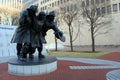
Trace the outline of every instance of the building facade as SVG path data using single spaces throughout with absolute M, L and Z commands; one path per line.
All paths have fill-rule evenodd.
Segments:
M 37 5 L 38 4 L 38 0 L 22 0 L 22 2 L 24 6 L 24 8 L 27 8 L 31 6 L 29 5 Z
M 20 13 L 23 9 L 30 7 L 30 5 L 34 4 L 38 4 L 38 0 L 0 0 L 0 24 L 12 25 L 12 21 L 13 17 Z
M 9 8 L 22 9 L 22 5 L 21 7 L 22 3 L 22 0 L 0 0 L 0 6 L 6 7 L 7 6 L 8 7 L 9 5 Z
M 102 25 L 104 26 L 108 26 L 108 28 L 111 27 L 111 31 L 110 29 L 109 33 L 100 35 L 95 38 L 95 44 L 98 45 L 120 45 L 120 37 L 119 39 L 120 33 L 120 26 L 119 28 L 120 23 L 119 18 L 120 20 L 120 0 L 79 0 L 77 1 L 81 1 L 81 5 L 88 6 L 88 7 L 94 4 L 96 4 L 98 5 L 96 9 L 97 11 L 97 13 L 101 13 L 106 15 L 105 19 L 106 18 L 110 18 L 108 19 L 112 22 L 106 25 Z M 20 11 L 24 8 L 28 8 L 30 5 L 34 4 L 38 4 L 39 6 L 39 10 L 41 11 L 45 11 L 58 10 L 63 7 L 64 7 L 63 10 L 69 10 L 76 9 L 75 6 L 72 1 L 75 1 L 73 0 L 0 0 L 0 23 L 2 24 L 6 24 L 11 25 L 12 19 L 11 15 L 13 15 L 14 14 L 8 12 L 15 11 Z M 79 19 L 74 22 L 73 26 L 78 26 L 78 27 L 74 27 L 75 32 L 77 35 L 78 28 L 79 27 L 80 27 L 80 31 L 78 36 L 74 42 L 72 43 L 75 45 L 91 45 L 91 34 L 88 28 L 90 26 L 86 23 L 84 15 L 81 15 Z M 69 45 L 69 33 L 67 25 L 63 22 L 60 26 L 59 24 L 59 29 L 63 31 L 66 37 L 66 41 L 65 43 L 61 43 L 58 39 L 58 42 L 65 45 Z M 50 29 L 46 38 L 48 43 L 54 43 L 54 36 L 53 33 L 55 33 L 51 30 Z M 2 12 L 4 11 L 8 14 L 7 16 Z M 67 6 L 65 5 L 66 3 L 67 5 Z M 102 30 L 103 31 L 107 29 Z M 52 37 L 53 39 L 51 39 Z
M 99 33 L 101 33 L 103 31 L 110 29 L 108 32 L 109 33 L 103 34 L 102 34 L 96 37 L 95 40 L 95 44 L 98 45 L 120 45 L 120 37 L 119 39 L 120 34 L 119 29 L 120 31 L 120 26 L 119 28 L 120 23 L 119 18 L 120 18 L 119 14 L 120 16 L 120 1 L 118 0 L 83 0 L 82 4 L 83 2 L 85 6 L 89 6 L 89 8 L 92 4 L 96 4 L 97 5 L 96 10 L 98 14 L 105 14 L 104 18 L 109 19 L 111 22 L 107 24 L 108 25 L 103 25 L 104 28 L 104 26 L 107 28 L 105 29 L 100 31 Z M 91 38 L 89 34 L 92 34 L 86 30 L 84 31 L 84 29 L 82 29 L 83 32 L 86 32 L 86 34 L 84 34 L 84 38 L 83 38 L 80 40 L 81 44 L 91 45 L 88 43 L 91 43 Z M 83 22 L 84 24 L 82 25 L 87 27 L 89 25 Z
M 98 45 L 120 45 L 120 40 L 119 35 L 120 37 L 120 30 L 119 32 L 120 28 L 120 20 L 119 22 L 120 16 L 120 0 L 79 0 L 77 1 L 81 1 L 81 5 L 84 5 L 89 7 L 90 6 L 94 4 L 98 5 L 97 6 L 96 11 L 97 9 L 97 13 L 101 13 L 107 15 L 104 18 L 108 19 L 112 22 L 106 25 L 102 25 L 105 26 L 107 26 L 107 28 L 103 30 L 100 31 L 104 31 L 110 27 L 110 29 L 108 33 L 104 34 L 102 34 L 96 37 L 95 40 L 95 44 Z M 91 35 L 90 31 L 88 27 L 89 27 L 89 24 L 86 23 L 85 19 L 86 18 L 82 15 L 79 20 L 75 21 L 81 24 L 77 24 L 79 27 L 80 25 L 80 31 L 79 36 L 78 36 L 76 41 L 73 42 L 74 45 L 79 45 L 77 46 L 84 45 L 91 45 Z M 70 4 L 73 4 L 69 2 L 73 0 L 39 0 L 39 6 L 40 10 L 45 11 L 52 10 L 56 10 L 54 9 L 61 7 L 59 6 L 64 6 L 64 4 L 68 4 L 70 6 L 65 6 L 66 10 L 70 10 L 71 7 Z M 65 45 L 69 45 L 70 44 L 69 41 L 68 28 L 65 27 L 67 26 L 64 22 L 59 28 L 64 32 L 66 37 L 68 37 L 65 39 L 67 39 L 65 43 L 62 43 L 58 41 L 60 43 Z M 51 30 L 50 32 L 46 38 L 48 42 L 49 43 L 53 42 L 54 44 L 54 40 L 55 39 L 51 40 L 51 36 L 53 33 Z M 78 29 L 79 28 L 76 28 L 76 33 Z M 75 26 L 76 24 L 76 23 L 74 24 Z M 53 36 L 52 36 L 53 38 L 55 37 Z M 73 7 L 75 7 L 74 5 Z
M 17 14 L 21 9 L 22 11 L 22 0 L 0 0 L 0 17 L 1 23 L 0 21 L 1 24 L 12 25 L 12 17 Z

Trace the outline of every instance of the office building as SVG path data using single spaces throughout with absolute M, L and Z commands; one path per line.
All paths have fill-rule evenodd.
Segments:
M 120 30 L 119 32 L 120 28 L 119 26 L 120 24 L 120 0 L 78 0 L 76 1 L 80 1 L 81 5 L 84 5 L 89 7 L 94 4 L 98 5 L 97 6 L 96 11 L 97 9 L 97 13 L 105 14 L 105 17 L 104 18 L 108 19 L 112 22 L 106 25 L 102 25 L 105 26 L 109 26 L 105 29 L 100 31 L 100 32 L 102 31 L 106 31 L 104 30 L 110 29 L 107 34 L 102 34 L 96 37 L 95 40 L 95 44 L 98 45 L 120 45 L 120 40 L 119 35 L 120 37 Z M 81 24 L 77 24 L 80 26 L 80 31 L 79 35 L 75 41 L 72 43 L 75 45 L 91 45 L 91 34 L 89 29 L 89 25 L 85 20 L 85 16 L 81 15 L 79 19 L 79 20 L 75 21 Z M 71 6 L 70 7 L 72 1 L 75 2 L 72 0 L 39 0 L 39 6 L 40 10 L 45 11 L 47 11 L 59 9 L 59 8 L 64 6 L 67 9 L 65 10 L 70 10 Z M 68 26 L 64 23 L 62 23 L 59 28 L 61 28 L 65 34 L 66 38 L 67 39 L 65 43 L 62 44 L 67 45 L 71 44 L 69 42 L 68 28 L 65 27 Z M 54 42 L 54 39 L 53 40 L 49 39 L 52 38 L 49 34 L 50 38 L 48 37 L 47 36 L 48 40 L 48 43 Z M 78 29 L 76 26 L 76 33 Z M 67 6 L 63 4 L 68 4 Z M 76 24 L 77 23 L 73 24 L 76 25 Z M 52 37 L 54 38 L 54 36 Z
M 36 4 L 34 5 L 38 4 L 38 0 L 0 0 L 0 24 L 12 25 L 12 21 L 13 17 L 20 13 L 22 10 L 27 8 L 31 6 L 30 5 Z

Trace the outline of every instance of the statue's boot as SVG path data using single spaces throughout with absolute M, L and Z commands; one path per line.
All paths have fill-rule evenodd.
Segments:
M 30 59 L 34 59 L 34 55 L 33 55 L 35 52 L 35 48 L 34 48 L 30 46 L 29 51 L 29 57 Z
M 29 44 L 25 43 L 27 44 L 24 44 L 20 52 L 19 60 L 24 61 L 28 60 L 27 59 L 27 54 L 29 50 Z
M 17 52 L 18 60 L 20 56 L 20 52 L 22 47 L 22 43 L 17 43 L 16 49 L 17 47 Z
M 34 59 L 34 55 L 29 53 L 29 59 Z
M 45 56 L 40 53 L 39 52 L 38 58 L 45 58 Z
M 38 58 L 45 58 L 44 54 L 43 56 L 42 53 L 42 46 L 37 48 L 39 53 L 38 54 Z
M 21 61 L 26 61 L 27 59 L 27 55 L 23 55 L 21 53 L 18 59 Z

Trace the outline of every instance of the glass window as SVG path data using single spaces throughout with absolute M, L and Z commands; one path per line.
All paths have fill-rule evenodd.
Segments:
M 100 8 L 97 8 L 96 11 L 97 15 L 100 15 L 101 13 Z
M 58 1 L 58 6 L 60 4 L 59 0 Z
M 76 11 L 77 7 L 77 6 L 78 5 L 74 4 L 74 8 Z
M 45 11 L 47 8 L 47 6 L 45 6 Z
M 99 0 L 96 0 L 96 3 L 99 4 Z
M 113 4 L 113 12 L 117 12 L 118 11 L 117 6 L 117 4 Z
M 102 14 L 105 14 L 105 7 L 102 7 L 101 10 Z
M 107 8 L 107 13 L 111 13 L 111 5 L 108 5 Z
M 106 0 L 101 0 L 101 3 L 104 3 L 105 1 Z
M 41 3 L 42 5 L 42 0 Z
M 62 0 L 61 0 L 61 4 L 62 4 Z
M 91 4 L 95 5 L 94 4 L 94 0 L 91 0 Z
M 119 12 L 120 10 L 120 2 L 119 4 Z
M 89 6 L 89 0 L 86 0 L 86 6 Z
M 86 17 L 86 13 L 84 12 L 82 13 L 83 17 Z
M 67 11 L 71 10 L 70 9 L 68 5 L 67 7 Z
M 71 5 L 71 9 L 70 10 L 72 11 L 74 7 L 75 6 Z
M 52 7 L 54 7 L 54 3 L 52 3 Z
M 85 7 L 85 3 L 86 2 L 82 1 L 82 7 Z

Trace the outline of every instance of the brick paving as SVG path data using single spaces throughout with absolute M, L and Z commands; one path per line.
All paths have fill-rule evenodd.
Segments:
M 73 70 L 68 67 L 71 66 L 100 66 L 100 63 L 99 65 L 97 64 L 89 64 L 80 62 L 72 61 L 62 60 L 58 60 L 58 67 L 56 71 L 46 74 L 41 75 L 27 76 L 20 76 L 12 75 L 8 73 L 8 63 L 1 63 L 0 66 L 0 80 L 106 80 L 106 74 L 110 71 L 120 69 L 120 68 L 113 69 L 107 68 L 109 69 L 85 69 Z M 99 59 L 103 59 L 108 60 L 120 62 L 120 54 L 119 52 L 115 52 L 113 53 L 99 57 Z
M 99 57 L 99 59 L 109 60 L 114 61 L 120 62 L 120 52 L 112 52 L 112 53 L 104 55 L 104 56 Z

